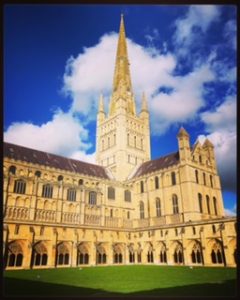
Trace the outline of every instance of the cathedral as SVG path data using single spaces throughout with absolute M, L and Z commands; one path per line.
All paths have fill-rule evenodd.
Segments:
M 104 265 L 124 265 L 139 264 L 236 267 L 236 217 L 225 217 L 219 174 L 217 170 L 213 144 L 207 138 L 203 144 L 197 142 L 191 146 L 189 134 L 182 126 L 176 134 L 178 149 L 173 153 L 151 160 L 150 130 L 149 122 L 150 118 L 146 95 L 142 95 L 141 112 L 137 113 L 130 73 L 124 21 L 121 15 L 112 92 L 108 110 L 104 109 L 104 96 L 100 95 L 97 117 L 96 136 L 96 165 L 4 142 L 3 223 L 3 243 L 4 265 L 6 269 L 55 268 Z

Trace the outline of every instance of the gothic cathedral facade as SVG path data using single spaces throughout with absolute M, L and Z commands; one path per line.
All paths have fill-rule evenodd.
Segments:
M 3 248 L 5 269 L 49 268 L 104 265 L 135 264 L 222 266 L 236 266 L 236 217 L 225 217 L 220 181 L 216 166 L 214 147 L 207 138 L 202 146 L 199 142 L 191 147 L 189 135 L 182 126 L 177 134 L 178 144 L 178 151 L 151 161 L 149 113 L 146 96 L 142 95 L 141 112 L 137 114 L 131 81 L 123 16 L 121 18 L 112 93 L 108 113 L 105 111 L 103 95 L 100 96 L 97 118 L 96 165 L 4 142 L 3 227 Z

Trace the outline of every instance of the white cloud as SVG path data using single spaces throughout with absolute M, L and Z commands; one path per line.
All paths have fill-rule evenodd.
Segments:
M 218 20 L 218 19 L 220 15 L 219 9 L 217 6 L 211 5 L 191 5 L 185 17 L 180 19 L 177 19 L 175 23 L 176 29 L 174 37 L 176 43 L 179 44 L 183 44 L 186 46 L 190 44 L 195 35 L 194 32 L 194 28 L 198 27 L 202 32 L 206 32 L 212 22 Z
M 236 97 L 227 97 L 225 101 L 217 107 L 214 111 L 210 112 L 205 112 L 201 114 L 201 117 L 206 126 L 206 128 L 209 133 L 207 136 L 199 136 L 199 140 L 202 141 L 207 137 L 214 144 L 215 148 L 216 158 L 219 171 L 222 181 L 222 185 L 226 188 L 230 190 L 236 190 Z
M 229 20 L 226 24 L 224 28 L 224 37 L 226 38 L 228 45 L 230 45 L 235 51 L 237 47 L 237 34 L 236 36 L 237 31 L 237 27 L 236 20 Z
M 225 215 L 228 216 L 236 216 L 236 209 L 232 208 L 234 209 L 229 209 L 225 208 L 224 211 L 225 211 Z
M 66 156 L 71 157 L 72 155 L 76 156 L 79 150 L 79 153 L 85 152 L 92 146 L 88 141 L 88 130 L 82 127 L 77 118 L 72 116 L 70 113 L 64 113 L 59 109 L 53 116 L 52 120 L 46 123 L 39 126 L 31 123 L 21 122 L 23 123 L 14 123 L 10 126 L 8 128 L 4 134 L 4 140 L 8 142 L 48 152 Z

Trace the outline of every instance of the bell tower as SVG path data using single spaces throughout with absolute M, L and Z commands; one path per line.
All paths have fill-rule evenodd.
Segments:
M 123 15 L 121 15 L 120 27 L 115 65 L 112 94 L 110 99 L 108 115 L 106 114 L 103 103 L 103 97 L 101 94 L 99 101 L 99 107 L 97 119 L 97 134 L 96 159 L 97 163 L 105 167 L 111 171 L 116 180 L 126 180 L 134 168 L 138 165 L 146 161 L 150 160 L 150 138 L 149 115 L 146 96 L 143 93 L 142 100 L 142 106 L 140 114 L 137 116 L 135 100 L 132 88 L 127 48 L 125 29 Z

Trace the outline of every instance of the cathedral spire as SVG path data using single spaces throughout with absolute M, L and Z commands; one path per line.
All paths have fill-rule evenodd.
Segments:
M 99 99 L 99 107 L 98 112 L 105 112 L 104 109 L 104 103 L 103 99 L 104 101 L 103 96 L 101 92 Z
M 120 89 L 123 89 L 131 92 L 132 90 L 130 75 L 129 65 L 128 58 L 127 47 L 125 29 L 124 23 L 123 14 L 121 14 L 121 18 L 119 34 L 118 42 L 116 59 L 115 66 L 114 78 L 113 87 L 113 91 L 116 91 Z
M 144 111 L 148 111 L 147 101 L 145 93 L 143 91 L 142 98 L 142 106 L 141 110 Z

